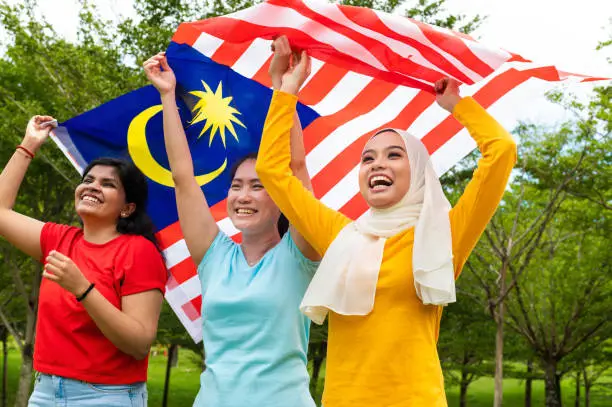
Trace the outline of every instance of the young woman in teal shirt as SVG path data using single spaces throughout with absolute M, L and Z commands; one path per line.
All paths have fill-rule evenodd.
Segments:
M 202 407 L 234 407 L 255 406 L 278 407 L 311 407 L 316 406 L 309 392 L 309 376 L 307 370 L 307 351 L 310 320 L 299 312 L 299 304 L 317 267 L 317 254 L 292 226 L 282 237 L 278 225 L 281 213 L 264 189 L 255 171 L 256 155 L 245 157 L 231 173 L 232 182 L 227 197 L 227 212 L 235 228 L 242 232 L 242 244 L 237 244 L 219 229 L 214 220 L 202 191 L 196 182 L 189 148 L 177 109 L 175 98 L 176 77 L 161 52 L 144 63 L 146 75 L 160 93 L 162 99 L 165 143 L 174 181 L 180 225 L 189 251 L 198 268 L 202 289 L 203 340 L 206 352 L 206 369 L 201 376 L 201 388 L 193 406 Z M 293 157 L 292 170 L 309 189 L 311 184 L 306 170 L 300 123 L 296 118 L 292 134 Z M 279 87 L 291 54 L 287 38 L 281 37 L 274 41 L 275 54 L 270 69 L 273 85 Z

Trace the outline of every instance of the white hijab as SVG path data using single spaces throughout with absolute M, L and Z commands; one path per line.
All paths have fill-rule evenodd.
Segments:
M 413 271 L 416 293 L 424 304 L 445 305 L 456 301 L 449 212 L 451 207 L 443 192 L 439 179 L 432 165 L 429 154 L 422 142 L 407 132 L 395 129 L 384 129 L 375 134 L 391 130 L 400 135 L 404 141 L 410 164 L 411 178 L 408 192 L 398 203 L 387 209 L 372 208 L 356 221 L 349 224 L 341 230 L 328 249 L 300 305 L 300 310 L 317 324 L 322 324 L 329 310 L 344 315 L 368 315 L 373 309 L 376 288 L 386 239 L 414 226 Z

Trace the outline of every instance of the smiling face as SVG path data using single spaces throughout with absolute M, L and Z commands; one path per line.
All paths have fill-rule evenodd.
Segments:
M 265 190 L 259 179 L 255 170 L 255 159 L 248 159 L 241 164 L 237 169 L 228 192 L 227 201 L 227 211 L 231 220 L 235 227 L 243 233 L 254 234 L 259 234 L 277 230 L 277 225 L 280 215 L 280 211 Z
M 126 204 L 126 198 L 125 191 L 114 167 L 102 165 L 96 165 L 89 170 L 75 190 L 75 208 L 77 213 L 85 223 L 89 219 L 94 219 L 98 222 L 102 221 L 111 224 L 116 224 L 120 216 L 124 215 L 128 215 L 134 210 L 133 205 Z
M 362 154 L 359 172 L 359 182 L 360 192 L 370 207 L 378 209 L 386 209 L 398 203 L 409 190 L 411 173 L 410 166 L 405 144 L 400 135 L 393 131 L 385 131 L 376 135 L 368 141 Z

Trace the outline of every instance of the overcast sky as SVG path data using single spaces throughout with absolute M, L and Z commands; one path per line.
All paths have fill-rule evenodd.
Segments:
M 447 0 L 447 9 L 453 13 L 462 13 L 468 16 L 479 14 L 488 18 L 473 35 L 483 42 L 504 48 L 539 63 L 555 65 L 559 68 L 567 71 L 598 76 L 612 77 L 612 65 L 607 62 L 606 57 L 612 57 L 612 50 L 595 51 L 598 42 L 612 37 L 612 0 Z M 554 87 L 545 83 L 530 83 L 516 99 L 524 98 L 528 103 L 518 104 L 516 109 L 501 119 L 503 124 L 510 126 L 518 120 L 526 120 L 551 125 L 570 117 L 562 109 L 546 101 L 542 93 Z M 69 39 L 75 39 L 78 8 L 76 0 L 38 0 L 40 10 L 54 26 L 58 33 Z M 132 0 L 95 0 L 103 16 L 114 19 L 120 16 L 133 16 Z M 585 84 L 572 84 L 563 88 L 585 99 L 593 85 Z

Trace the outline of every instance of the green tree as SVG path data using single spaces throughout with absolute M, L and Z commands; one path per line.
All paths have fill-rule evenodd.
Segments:
M 545 373 L 546 406 L 561 406 L 560 381 L 564 373 L 561 362 L 574 352 L 582 352 L 584 358 L 594 352 L 588 347 L 595 346 L 611 334 L 612 323 L 601 317 L 611 305 L 610 298 L 612 287 L 609 279 L 612 257 L 605 248 L 608 241 L 593 227 L 589 227 L 571 215 L 566 214 L 566 207 L 583 212 L 588 210 L 568 200 L 560 212 L 544 233 L 540 250 L 533 255 L 534 261 L 524 272 L 523 278 L 518 282 L 512 295 L 508 298 L 507 307 L 510 327 L 523 336 L 531 346 Z M 511 267 L 511 274 L 519 271 Z
M 452 385 L 458 385 L 460 390 L 459 407 L 467 407 L 467 394 L 469 385 L 479 377 L 493 375 L 493 366 L 489 361 L 495 345 L 494 338 L 495 333 L 489 317 L 479 301 L 475 301 L 464 288 L 471 283 L 466 279 L 460 279 L 457 286 L 458 294 L 462 297 L 460 301 L 448 307 L 442 320 L 438 345 L 441 360 L 444 370 L 446 383 Z

